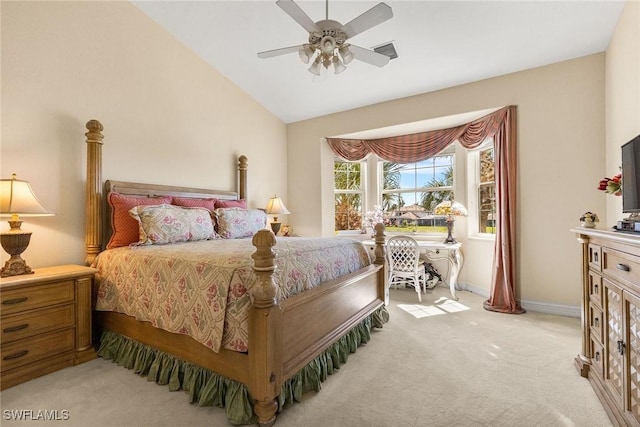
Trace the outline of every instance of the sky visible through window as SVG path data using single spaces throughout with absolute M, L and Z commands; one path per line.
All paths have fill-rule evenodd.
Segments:
M 452 166 L 453 156 L 449 155 L 438 156 L 416 163 L 402 165 L 400 172 L 400 189 L 415 189 L 425 187 L 429 187 L 435 181 L 445 181 L 448 169 Z M 405 207 L 413 204 L 420 203 L 421 196 L 421 192 L 407 192 L 402 194 Z

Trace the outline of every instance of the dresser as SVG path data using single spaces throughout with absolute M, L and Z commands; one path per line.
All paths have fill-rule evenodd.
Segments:
M 581 228 L 571 230 L 577 234 L 582 251 L 582 350 L 574 362 L 580 374 L 588 379 L 614 424 L 622 426 L 640 426 L 640 235 L 629 234 L 611 231 Z
M 0 346 L 1 357 L 0 362 L 1 390 L 63 368 L 81 363 L 95 358 L 96 354 L 92 344 L 92 324 L 91 317 L 92 285 L 95 269 L 76 265 L 66 265 L 54 267 L 35 269 L 35 273 L 4 278 L 0 279 L 0 321 L 1 325 Z

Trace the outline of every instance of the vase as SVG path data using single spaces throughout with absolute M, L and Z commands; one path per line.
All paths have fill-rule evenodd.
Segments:
M 587 228 L 595 228 L 595 222 L 591 221 L 582 221 L 581 224 L 582 227 Z

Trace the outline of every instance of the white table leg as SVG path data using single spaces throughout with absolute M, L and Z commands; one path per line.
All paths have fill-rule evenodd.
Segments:
M 440 249 L 432 250 L 427 250 L 425 254 L 429 260 L 433 261 L 446 258 L 449 264 L 449 270 L 447 280 L 448 280 L 451 294 L 454 300 L 458 300 L 456 293 L 458 276 L 463 263 L 463 257 L 461 251 L 457 248 L 448 249 L 447 247 L 447 255 L 443 256 L 440 253 Z

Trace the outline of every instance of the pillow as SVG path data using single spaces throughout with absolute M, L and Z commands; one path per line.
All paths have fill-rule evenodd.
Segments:
M 216 208 L 236 208 L 247 209 L 247 204 L 245 199 L 242 199 L 238 200 L 217 200 L 216 203 Z
M 177 197 L 173 197 L 171 204 L 183 207 L 191 207 L 206 208 L 212 212 L 216 209 L 216 205 L 217 199 L 213 198 L 205 198 L 207 199 L 199 198 Z
M 214 211 L 216 218 L 218 235 L 223 238 L 230 239 L 250 237 L 254 235 L 258 231 L 266 227 L 267 219 L 266 213 L 261 210 L 251 210 L 236 208 L 219 208 Z
M 138 206 L 131 209 L 128 213 L 139 223 L 139 239 L 137 245 L 162 244 L 213 239 L 215 235 L 210 210 L 203 208 L 187 208 L 166 204 L 149 206 Z
M 157 197 L 129 196 L 113 192 L 109 194 L 108 202 L 112 209 L 111 221 L 112 231 L 111 237 L 106 247 L 108 249 L 129 245 L 139 241 L 139 227 L 137 221 L 130 216 L 129 211 L 133 207 L 141 205 L 147 205 L 170 204 L 172 199 L 171 196 Z

